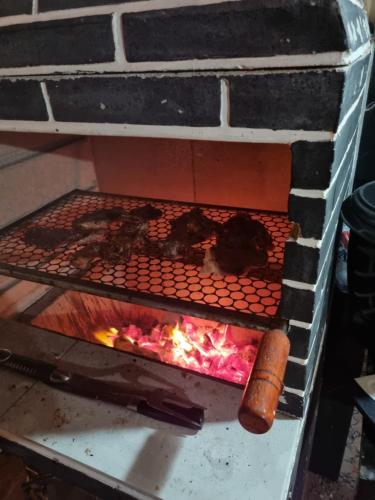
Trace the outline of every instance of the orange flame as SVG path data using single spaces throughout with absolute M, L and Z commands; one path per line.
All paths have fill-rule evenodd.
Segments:
M 173 326 L 160 324 L 146 334 L 134 324 L 118 329 L 111 327 L 106 330 L 100 330 L 94 333 L 94 338 L 99 342 L 109 347 L 116 347 L 120 344 L 122 349 L 132 352 L 142 350 L 146 357 L 157 357 L 164 362 L 234 382 L 244 384 L 249 376 L 256 354 L 256 347 L 250 343 L 243 346 L 237 346 L 232 339 L 228 325 L 219 325 L 211 327 L 196 324 L 192 321 L 184 319 L 182 324 L 177 323 Z

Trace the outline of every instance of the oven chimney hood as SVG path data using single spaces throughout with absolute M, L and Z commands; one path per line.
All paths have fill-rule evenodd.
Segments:
M 333 139 L 350 100 L 342 97 L 349 82 L 355 82 L 350 92 L 355 95 L 366 73 L 366 56 L 370 51 L 368 20 L 361 0 L 231 0 L 148 0 L 140 1 L 92 0 L 20 0 L 1 2 L 0 16 L 0 130 L 64 133 L 95 135 L 163 137 L 233 141 L 290 143 L 300 140 L 324 141 Z

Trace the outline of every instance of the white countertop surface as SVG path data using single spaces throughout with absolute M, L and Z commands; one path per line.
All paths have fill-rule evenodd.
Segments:
M 189 399 L 207 408 L 203 428 L 197 433 L 147 418 L 120 407 L 67 394 L 15 373 L 0 368 L 0 435 L 24 445 L 43 455 L 62 462 L 108 484 L 141 498 L 157 497 L 169 500 L 200 499 L 283 500 L 287 497 L 289 484 L 302 434 L 303 420 L 278 416 L 271 431 L 261 436 L 249 434 L 238 423 L 237 416 L 242 390 L 155 363 L 135 358 L 129 355 L 9 321 L 0 321 L 0 348 L 7 348 L 32 357 L 59 358 L 72 369 L 100 379 L 120 381 L 126 379 L 128 373 L 140 373 L 147 372 L 167 381 L 180 393 L 184 392 Z

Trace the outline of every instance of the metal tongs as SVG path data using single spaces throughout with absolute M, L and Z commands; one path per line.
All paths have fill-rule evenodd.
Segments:
M 136 385 L 102 381 L 60 369 L 56 366 L 50 363 L 15 354 L 7 349 L 0 349 L 0 365 L 64 391 L 92 399 L 100 400 L 127 407 L 129 409 L 157 420 L 197 430 L 202 428 L 204 417 L 204 411 L 202 407 L 193 406 L 189 401 L 185 402 L 166 390 L 159 388 L 149 389 L 137 388 Z

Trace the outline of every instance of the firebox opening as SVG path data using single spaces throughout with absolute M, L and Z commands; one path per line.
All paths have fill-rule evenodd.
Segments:
M 76 292 L 69 291 L 60 296 L 31 320 L 32 325 L 69 336 L 150 359 L 237 385 L 245 385 L 253 367 L 262 333 L 256 330 L 243 328 L 218 322 L 137 305 Z

